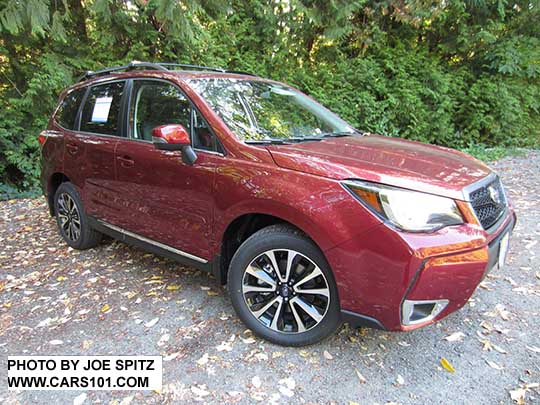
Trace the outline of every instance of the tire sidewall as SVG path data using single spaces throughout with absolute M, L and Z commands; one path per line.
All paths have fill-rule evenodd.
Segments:
M 303 237 L 287 233 L 276 233 L 263 237 L 259 237 L 255 234 L 244 242 L 238 249 L 231 262 L 228 277 L 228 287 L 233 305 L 238 315 L 242 320 L 256 335 L 278 344 L 289 346 L 301 346 L 315 343 L 330 335 L 340 324 L 340 307 L 337 289 L 333 274 L 324 256 L 312 242 Z M 312 260 L 321 270 L 326 278 L 330 292 L 330 302 L 329 307 L 323 319 L 318 325 L 303 333 L 285 333 L 272 330 L 264 325 L 252 315 L 244 299 L 242 291 L 242 286 L 245 269 L 257 256 L 269 250 L 280 250 L 289 249 L 297 251 Z

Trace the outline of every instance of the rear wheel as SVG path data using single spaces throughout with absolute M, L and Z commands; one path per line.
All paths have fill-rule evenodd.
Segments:
M 68 245 L 75 249 L 81 250 L 91 248 L 97 245 L 103 235 L 89 226 L 88 219 L 76 188 L 71 183 L 67 182 L 61 184 L 56 191 L 54 200 L 57 223 L 61 236 Z
M 340 323 L 340 311 L 336 285 L 331 271 L 323 255 L 315 245 L 299 231 L 291 227 L 282 225 L 274 225 L 255 233 L 242 244 L 232 259 L 228 277 L 228 284 L 233 306 L 244 323 L 258 335 L 277 344 L 292 346 L 300 346 L 315 343 L 332 333 Z

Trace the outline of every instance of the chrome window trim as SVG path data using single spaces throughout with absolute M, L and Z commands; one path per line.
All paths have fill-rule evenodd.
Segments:
M 183 251 L 161 243 L 132 232 L 128 231 L 124 229 L 109 223 L 98 219 L 97 221 L 102 225 L 113 230 L 142 241 L 156 246 L 163 249 L 182 256 L 186 257 L 190 259 L 204 264 L 208 263 L 208 260 L 199 257 Z

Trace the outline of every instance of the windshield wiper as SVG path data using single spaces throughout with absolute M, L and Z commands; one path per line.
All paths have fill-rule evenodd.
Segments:
M 351 132 L 344 131 L 340 132 L 336 132 L 324 133 L 320 135 L 321 138 L 338 137 L 342 137 L 351 136 L 356 134 L 360 134 L 357 132 Z
M 288 138 L 285 138 L 286 141 L 295 142 L 315 141 L 321 141 L 322 139 L 322 137 L 292 137 Z
M 360 132 L 349 132 L 344 131 L 340 132 L 335 132 L 323 133 L 319 135 L 315 136 L 302 136 L 285 138 L 279 139 L 275 138 L 257 139 L 251 139 L 243 141 L 247 144 L 277 144 L 275 145 L 296 143 L 312 141 L 320 141 L 326 138 L 341 137 L 351 136 L 361 134 Z
M 288 144 L 292 143 L 287 140 L 289 139 L 277 139 L 273 138 L 275 139 L 259 139 L 261 140 L 253 139 L 243 141 L 247 144 L 275 144 L 279 145 L 284 144 Z

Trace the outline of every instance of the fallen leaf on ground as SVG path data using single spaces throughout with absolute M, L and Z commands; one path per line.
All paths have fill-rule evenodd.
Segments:
M 145 326 L 146 328 L 150 328 L 152 327 L 159 321 L 159 317 L 157 317 L 155 318 L 150 321 L 146 323 L 145 322 Z
M 254 376 L 251 381 L 251 382 L 254 387 L 258 389 L 259 388 L 263 385 L 262 384 L 260 377 L 256 376 Z
M 281 379 L 279 380 L 279 384 L 286 386 L 288 389 L 292 390 L 296 387 L 296 383 L 294 379 L 290 377 L 286 377 L 288 378 Z
M 200 359 L 196 361 L 197 364 L 201 366 L 202 366 L 208 363 L 209 357 L 208 353 L 205 353 Z
M 168 355 L 163 358 L 164 361 L 171 361 L 175 359 L 181 353 L 179 352 L 175 352 Z
M 398 374 L 397 378 L 396 379 L 396 384 L 399 386 L 403 385 L 405 382 L 404 378 L 400 375 Z
M 106 312 L 110 309 L 110 305 L 108 304 L 104 304 L 101 309 L 101 312 Z
M 456 372 L 455 371 L 454 367 L 451 364 L 446 358 L 442 357 L 440 361 L 441 364 L 443 368 L 452 373 Z
M 446 340 L 450 342 L 461 341 L 465 336 L 466 335 L 462 332 L 456 332 L 444 338 Z
M 525 403 L 525 398 L 526 390 L 522 388 L 517 388 L 519 389 L 509 391 L 510 396 L 513 401 L 521 405 Z
M 366 379 L 359 371 L 355 369 L 355 371 L 359 380 L 360 383 L 362 384 L 366 383 L 367 380 Z
M 286 387 L 282 386 L 279 389 L 280 393 L 285 396 L 290 398 L 294 396 L 294 392 Z
M 202 385 L 198 386 L 193 386 L 192 385 L 191 390 L 195 396 L 201 397 L 206 396 L 210 394 L 211 393 L 206 390 L 206 386 L 205 385 Z
M 229 352 L 233 350 L 231 342 L 225 342 L 225 341 L 216 347 L 216 348 L 219 352 L 224 351 L 225 351 Z
M 73 405 L 80 405 L 84 403 L 87 398 L 87 394 L 85 393 L 83 393 L 74 398 L 73 403 Z
M 502 370 L 505 368 L 492 361 L 488 360 L 486 360 L 487 364 L 492 368 L 498 370 Z

